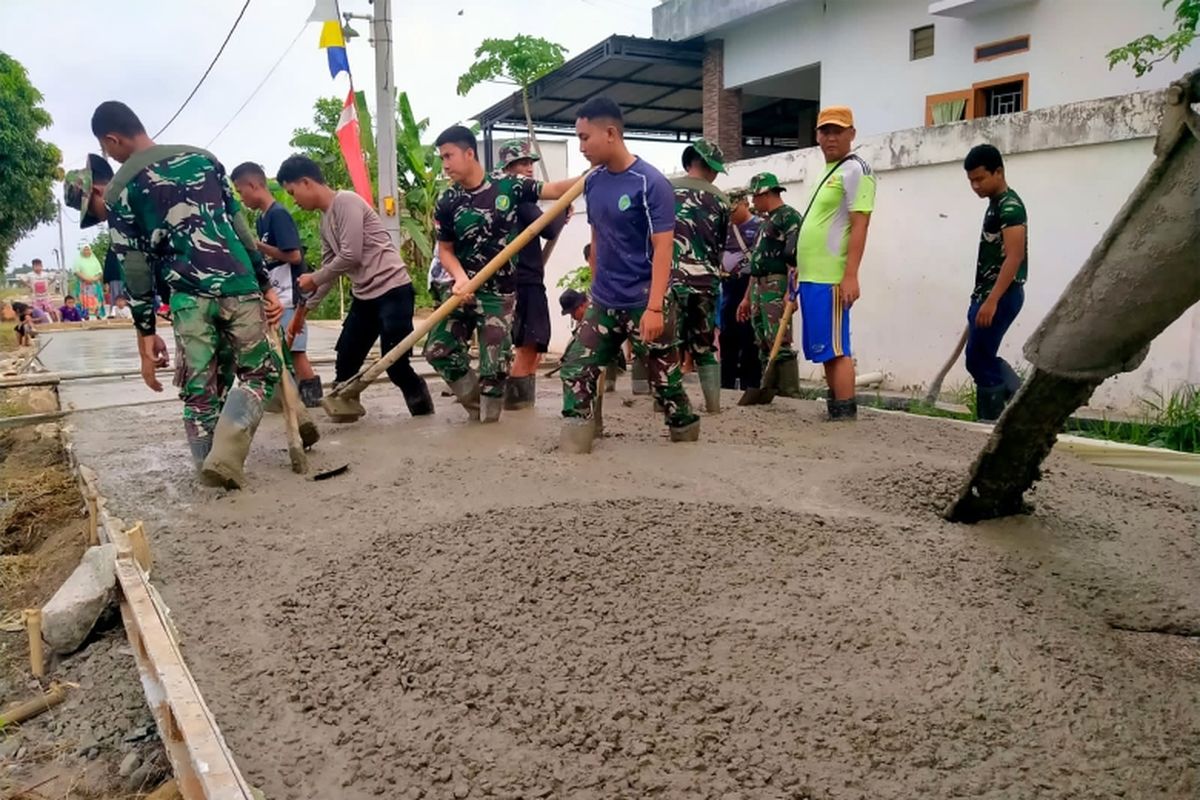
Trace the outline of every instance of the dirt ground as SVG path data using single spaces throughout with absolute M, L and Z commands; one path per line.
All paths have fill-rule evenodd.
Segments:
M 168 770 L 138 678 L 134 659 L 114 609 L 80 651 L 65 658 L 49 657 L 46 680 L 68 684 L 68 700 L 24 724 L 0 729 L 0 796 L 32 800 L 116 800 L 138 796 L 137 790 L 154 788 Z M 86 545 L 87 525 L 82 502 L 53 424 L 0 432 L 0 708 L 33 697 L 43 689 L 30 674 L 27 634 L 20 624 L 20 609 L 44 605 L 75 567 Z M 46 408 L 31 408 L 26 398 L 9 399 L 11 391 L 1 399 L 21 414 Z
M 464 411 L 442 399 L 435 418 L 410 420 L 395 389 L 376 387 L 366 397 L 371 415 L 353 426 L 325 426 L 313 467 L 352 466 L 344 477 L 313 483 L 290 474 L 279 419 L 266 421 L 250 458 L 254 487 L 239 493 L 199 488 L 193 482 L 176 409 L 161 405 L 77 416 L 76 445 L 83 461 L 97 468 L 114 514 L 146 521 L 153 532 L 157 580 L 184 639 L 187 659 L 247 777 L 271 798 L 814 798 L 1196 798 L 1200 790 L 1200 489 L 1088 466 L 1064 456 L 1051 457 L 1031 515 L 963 528 L 936 515 L 984 439 L 979 431 L 935 420 L 866 412 L 855 426 L 823 423 L 818 403 L 782 400 L 705 419 L 699 445 L 670 445 L 646 398 L 630 399 L 626 380 L 605 406 L 608 435 L 588 458 L 558 454 L 557 381 L 545 381 L 537 410 L 507 414 L 498 426 L 467 426 Z

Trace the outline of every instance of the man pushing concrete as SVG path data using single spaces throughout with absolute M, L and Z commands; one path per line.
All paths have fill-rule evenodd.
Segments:
M 562 371 L 564 424 L 560 448 L 569 453 L 590 453 L 595 432 L 592 416 L 598 378 L 626 339 L 632 339 L 635 357 L 648 357 L 650 382 L 664 413 L 672 442 L 697 441 L 699 434 L 699 418 L 693 413 L 682 383 L 673 309 L 668 290 L 672 263 L 675 223 L 675 202 L 671 184 L 657 169 L 630 153 L 624 142 L 623 116 L 615 101 L 598 96 L 585 103 L 577 113 L 576 129 L 583 154 L 596 169 L 588 178 L 585 191 L 592 232 L 593 298 L 585 313 L 578 334 L 564 355 Z

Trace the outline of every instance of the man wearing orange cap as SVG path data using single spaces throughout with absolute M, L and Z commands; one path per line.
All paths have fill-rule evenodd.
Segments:
M 852 109 L 840 105 L 823 109 L 817 119 L 817 141 L 827 165 L 811 198 L 810 207 L 801 224 L 796 254 L 799 305 L 802 312 L 802 343 L 805 357 L 823 366 L 829 388 L 828 409 L 831 421 L 856 418 L 855 373 L 850 340 L 850 309 L 860 295 L 859 269 L 865 248 L 868 227 L 875 200 L 876 180 L 868 163 L 851 152 L 855 135 Z

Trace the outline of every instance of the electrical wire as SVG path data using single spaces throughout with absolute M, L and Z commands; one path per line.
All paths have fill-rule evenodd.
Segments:
M 207 143 L 204 148 L 208 149 L 219 138 L 245 109 L 264 86 L 304 33 L 309 23 L 306 21 L 293 39 L 245 101 L 234 113 L 230 118 Z
M 216 54 L 204 72 L 200 79 L 179 108 L 154 136 L 156 140 L 179 116 L 193 98 L 210 73 L 222 54 L 229 41 L 243 18 L 251 0 L 245 0 L 242 8 Z

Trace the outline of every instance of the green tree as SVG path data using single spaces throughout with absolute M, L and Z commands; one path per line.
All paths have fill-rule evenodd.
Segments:
M 97 234 L 94 239 L 90 242 L 90 246 L 93 253 L 103 266 L 111 244 L 110 233 L 106 230 Z
M 522 34 L 510 39 L 485 39 L 475 52 L 476 62 L 458 79 L 457 94 L 464 96 L 481 83 L 499 81 L 512 83 L 519 86 L 530 140 L 535 150 L 540 156 L 541 150 L 535 134 L 529 102 L 529 88 L 537 80 L 563 64 L 566 50 L 563 46 L 540 38 Z M 545 162 L 539 159 L 543 180 L 549 180 Z
M 1164 38 L 1147 34 L 1109 52 L 1107 56 L 1110 70 L 1120 63 L 1129 62 L 1138 78 L 1152 71 L 1155 65 L 1169 59 L 1176 64 L 1181 55 L 1199 36 L 1197 29 L 1200 24 L 1200 0 L 1163 0 L 1163 9 L 1175 5 L 1174 18 L 1175 31 Z
M 0 274 L 6 271 L 10 249 L 27 233 L 42 223 L 53 219 L 56 211 L 53 196 L 54 183 L 62 177 L 60 168 L 61 154 L 57 147 L 39 138 L 39 133 L 51 124 L 51 116 L 40 106 L 43 96 L 29 81 L 25 67 L 5 53 L 0 52 Z

